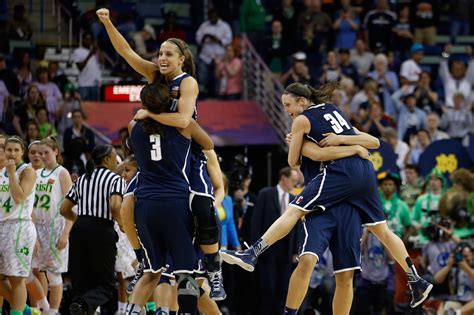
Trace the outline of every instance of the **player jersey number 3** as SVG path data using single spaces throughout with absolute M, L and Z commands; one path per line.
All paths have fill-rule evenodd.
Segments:
M 151 150 L 150 152 L 152 161 L 160 161 L 162 158 L 161 146 L 161 142 L 160 135 L 158 134 L 152 134 L 154 135 L 150 135 Z
M 349 130 L 351 129 L 348 123 L 340 113 L 336 111 L 333 111 L 333 114 L 328 113 L 323 116 L 326 120 L 327 121 L 331 123 L 332 128 L 336 134 L 342 133 L 344 131 L 343 127 L 346 127 L 348 131 Z

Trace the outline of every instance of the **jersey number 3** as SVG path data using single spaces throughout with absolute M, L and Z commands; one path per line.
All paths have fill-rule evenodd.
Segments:
M 150 135 L 150 142 L 152 146 L 150 153 L 151 153 L 151 160 L 154 161 L 160 161 L 162 158 L 161 146 L 161 142 L 160 135 L 154 134 L 155 135 Z
M 351 129 L 349 125 L 339 112 L 335 111 L 333 111 L 333 115 L 328 113 L 323 116 L 326 120 L 327 121 L 331 123 L 332 128 L 336 134 L 342 133 L 344 131 L 343 126 L 347 128 L 347 131 Z

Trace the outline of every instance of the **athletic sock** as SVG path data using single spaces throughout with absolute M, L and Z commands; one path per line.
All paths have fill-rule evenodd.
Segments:
M 156 312 L 156 303 L 154 302 L 147 302 L 146 305 L 146 311 L 151 311 Z
M 47 313 L 47 314 L 52 315 L 56 315 L 60 312 L 59 311 L 58 309 L 54 309 L 50 308 L 48 312 Z
M 252 246 L 252 248 L 254 252 L 257 257 L 261 254 L 267 249 L 269 248 L 269 246 L 261 237 L 259 240 L 255 242 Z
M 43 312 L 43 311 L 47 311 L 50 307 L 49 303 L 46 297 L 43 297 L 41 300 L 37 301 L 37 305 L 39 309 Z
M 23 313 L 27 314 L 31 314 L 31 309 L 29 305 L 27 304 L 25 304 L 25 306 L 23 310 L 22 315 Z M 9 313 L 12 314 L 12 312 Z
M 129 303 L 127 306 L 126 310 L 126 314 L 129 315 L 140 315 L 141 313 L 142 307 L 136 304 Z
M 421 278 L 420 277 L 417 272 L 415 267 L 410 257 L 406 257 L 406 262 L 409 268 L 406 274 L 409 282 L 414 282 Z
M 141 247 L 140 249 L 134 249 L 135 254 L 138 262 L 142 262 L 143 258 L 143 255 Z
M 119 300 L 118 305 L 118 312 L 122 314 L 126 312 L 127 303 L 125 302 L 120 302 Z
M 169 311 L 169 315 L 177 315 L 177 311 Z
M 169 308 L 167 307 L 159 307 L 156 312 L 156 314 L 163 315 L 169 315 L 170 313 Z
M 23 315 L 23 311 L 15 310 L 10 310 L 10 315 Z
M 296 315 L 297 313 L 297 309 L 292 309 L 285 306 L 284 313 L 282 314 L 287 315 Z
M 205 266 L 206 270 L 211 271 L 218 271 L 220 268 L 220 257 L 219 252 L 215 252 L 217 253 L 207 254 L 205 254 Z

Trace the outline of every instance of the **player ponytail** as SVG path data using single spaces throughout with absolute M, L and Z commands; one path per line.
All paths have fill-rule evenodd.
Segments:
M 140 93 L 140 97 L 143 107 L 152 113 L 159 114 L 168 111 L 170 102 L 171 100 L 169 92 L 169 87 L 164 84 L 155 82 L 155 83 L 145 85 L 142 89 Z M 160 124 L 153 120 L 149 118 L 143 120 L 143 128 L 145 132 L 150 135 L 153 134 L 161 134 Z
M 322 85 L 317 89 L 305 84 L 297 83 L 293 83 L 288 86 L 282 94 L 291 94 L 296 97 L 303 97 L 307 99 L 312 103 L 317 104 L 329 102 L 331 98 L 333 93 L 339 86 L 338 82 L 331 81 Z
M 100 144 L 95 146 L 91 153 L 91 159 L 88 160 L 86 164 L 86 173 L 85 173 L 87 178 L 90 179 L 93 172 L 96 167 L 101 165 L 106 157 L 110 155 L 113 150 L 113 146 L 109 144 Z

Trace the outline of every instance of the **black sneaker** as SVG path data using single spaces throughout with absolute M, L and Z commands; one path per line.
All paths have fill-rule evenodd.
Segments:
M 79 302 L 74 302 L 70 304 L 69 310 L 71 315 L 85 315 L 86 313 L 84 310 L 83 305 Z
M 137 269 L 134 277 L 130 282 L 127 287 L 126 291 L 128 295 L 132 294 L 134 288 L 137 283 L 143 275 L 144 265 L 141 261 Z
M 433 287 L 433 285 L 422 278 L 420 278 L 415 281 L 409 281 L 408 284 L 410 288 L 412 299 L 410 303 L 410 305 L 413 309 L 419 305 L 425 301 Z
M 220 255 L 221 253 L 222 260 L 229 264 L 233 265 L 236 264 L 242 268 L 250 272 L 253 272 L 258 258 L 255 254 L 253 248 L 249 248 L 242 251 L 221 250 Z
M 223 285 L 223 281 L 222 272 L 220 268 L 219 270 L 215 271 L 207 271 L 207 275 L 210 286 L 211 287 L 210 298 L 215 301 L 221 301 L 225 299 L 226 297 L 226 293 Z

